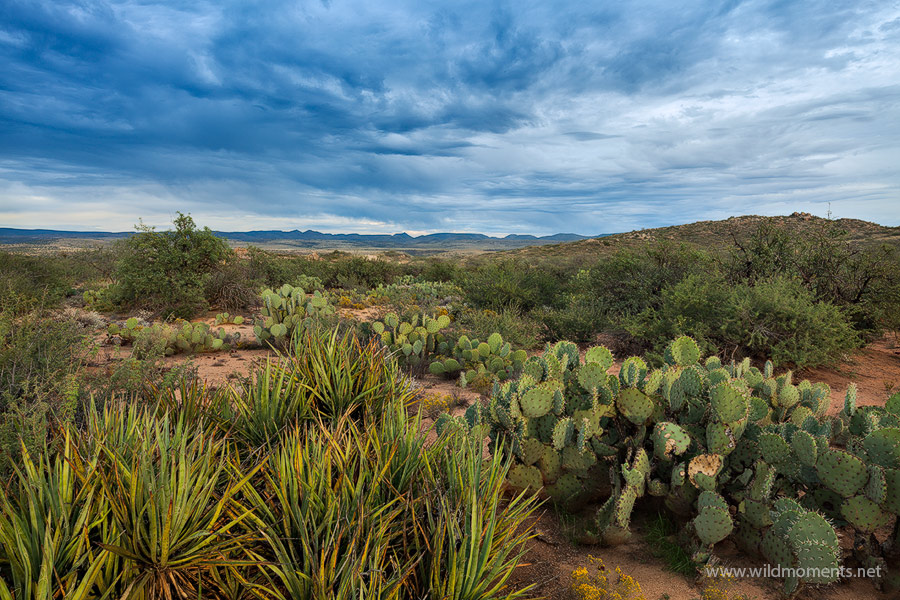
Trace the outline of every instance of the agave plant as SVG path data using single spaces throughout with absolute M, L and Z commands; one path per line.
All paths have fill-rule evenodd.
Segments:
M 251 541 L 249 536 L 238 528 L 247 515 L 234 501 L 234 497 L 257 471 L 251 468 L 240 479 L 233 475 L 238 469 L 229 463 L 225 443 L 201 430 L 191 437 L 173 433 L 168 418 L 154 420 L 134 451 L 128 453 L 108 446 L 97 471 L 119 536 L 101 546 L 110 552 L 127 560 L 127 570 L 123 577 L 121 597 L 144 600 L 197 597 L 216 584 L 211 574 L 217 569 L 249 562 L 237 553 L 242 545 Z
M 103 571 L 109 559 L 109 552 L 90 546 L 89 539 L 96 530 L 96 515 L 102 512 L 97 505 L 104 501 L 98 497 L 96 481 L 92 472 L 86 470 L 66 430 L 63 435 L 61 451 L 53 457 L 48 450 L 34 458 L 24 448 L 20 467 L 16 468 L 12 488 L 0 500 L 0 558 L 5 565 L 0 571 L 0 600 L 47 600 L 58 598 L 81 600 L 94 597 L 95 585 L 102 579 Z

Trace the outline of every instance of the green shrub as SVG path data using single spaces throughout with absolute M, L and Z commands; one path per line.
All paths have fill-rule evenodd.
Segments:
M 369 260 L 362 257 L 354 256 L 333 261 L 329 263 L 329 276 L 325 283 L 331 287 L 340 287 L 346 289 L 356 289 L 363 290 L 370 289 L 379 285 L 386 285 L 392 283 L 399 274 L 399 268 L 397 264 L 383 260 Z
M 5 306 L 14 305 L 23 311 L 27 311 L 39 305 L 48 306 L 55 304 L 72 290 L 73 280 L 67 275 L 60 259 L 55 256 L 31 256 L 0 251 L 0 302 Z
M 77 321 L 56 317 L 45 311 L 35 311 L 23 314 L 14 306 L 6 306 L 0 313 L 0 458 L 0 472 L 9 467 L 7 459 L 18 460 L 23 441 L 27 449 L 32 450 L 43 446 L 50 422 L 68 422 L 74 418 L 78 403 L 79 383 L 77 379 L 88 353 L 89 345 L 85 330 Z
M 578 342 L 587 342 L 595 340 L 599 333 L 609 329 L 615 329 L 609 320 L 608 311 L 600 300 L 581 294 L 571 294 L 566 304 L 559 308 L 549 308 L 532 313 L 546 326 L 545 334 L 548 340 L 553 341 L 566 339 Z
M 459 333 L 467 335 L 468 337 L 486 340 L 494 333 L 498 333 L 515 348 L 530 349 L 539 346 L 542 333 L 541 323 L 527 315 L 523 315 L 517 311 L 510 308 L 503 308 L 498 311 L 487 309 L 482 310 L 468 309 L 461 312 L 457 318 L 455 326 Z
M 777 363 L 790 363 L 800 367 L 821 365 L 838 360 L 845 351 L 858 345 L 859 341 L 847 317 L 840 309 L 829 303 L 815 300 L 810 292 L 798 281 L 778 276 L 752 285 L 746 283 L 730 286 L 723 280 L 709 276 L 691 275 L 663 290 L 659 307 L 647 309 L 626 321 L 629 333 L 658 353 L 667 344 L 666 340 L 682 335 L 689 335 L 697 341 L 704 353 L 720 351 L 727 355 L 769 356 Z
M 152 228 L 140 225 L 136 234 L 123 241 L 123 255 L 118 264 L 117 275 L 122 302 L 132 306 L 140 306 L 158 310 L 166 316 L 190 317 L 208 308 L 208 302 L 205 296 L 205 287 L 211 276 L 231 253 L 225 241 L 215 236 L 209 228 L 198 229 L 190 216 L 179 213 L 174 222 L 175 230 L 158 232 Z
M 896 326 L 892 319 L 900 305 L 900 256 L 896 247 L 881 245 L 862 246 L 850 240 L 848 232 L 833 222 L 824 222 L 799 235 L 787 229 L 768 223 L 761 224 L 746 242 L 738 243 L 732 252 L 728 266 L 729 280 L 734 283 L 763 281 L 775 275 L 797 279 L 817 300 L 825 301 L 842 308 L 853 324 L 854 328 L 868 336 L 879 335 L 883 329 Z
M 486 308 L 497 310 L 507 307 L 515 307 L 520 310 L 526 312 L 538 307 L 549 306 L 560 306 L 564 299 L 562 292 L 564 278 L 559 274 L 524 261 L 503 260 L 489 262 L 469 269 L 461 273 L 457 282 L 464 294 L 465 300 L 477 308 Z

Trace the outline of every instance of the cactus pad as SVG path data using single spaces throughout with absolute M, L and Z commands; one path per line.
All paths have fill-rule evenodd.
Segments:
M 892 428 L 888 427 L 877 430 L 871 433 L 864 439 L 863 444 L 870 461 L 875 464 L 887 468 L 900 468 L 900 428 Z
M 805 465 L 810 466 L 815 466 L 817 461 L 817 452 L 818 446 L 814 437 L 807 432 L 802 430 L 795 432 L 791 440 L 791 446 L 800 462 Z
M 690 444 L 690 437 L 681 427 L 674 423 L 668 422 L 656 423 L 652 437 L 654 444 L 654 454 L 657 458 L 664 459 L 668 459 L 684 453 Z
M 790 458 L 791 452 L 791 448 L 781 435 L 774 433 L 764 433 L 759 436 L 758 443 L 763 459 L 768 463 L 781 463 L 786 461 Z
M 703 544 L 709 546 L 725 539 L 733 531 L 733 521 L 727 509 L 720 506 L 704 506 L 692 522 L 698 537 Z
M 687 336 L 681 336 L 672 342 L 667 350 L 669 355 L 674 359 L 675 364 L 682 366 L 687 366 L 697 364 L 700 357 L 700 350 L 696 342 L 691 338 Z
M 711 404 L 719 421 L 724 422 L 734 421 L 742 419 L 746 416 L 748 408 L 747 400 L 739 389 L 727 382 L 723 382 L 718 384 L 710 390 L 710 396 Z
M 854 496 L 868 480 L 868 472 L 866 467 L 860 459 L 845 451 L 836 449 L 830 449 L 819 456 L 816 467 L 816 471 L 818 476 L 826 486 L 846 498 Z
M 868 533 L 874 533 L 876 529 L 888 523 L 890 515 L 882 510 L 876 503 L 863 496 L 855 496 L 844 501 L 841 508 L 841 515 L 856 529 Z
M 529 418 L 536 418 L 541 417 L 549 413 L 553 407 L 554 393 L 553 389 L 542 386 L 537 386 L 524 393 L 520 401 L 523 414 Z
M 616 402 L 616 405 L 620 413 L 631 422 L 639 425 L 645 423 L 652 413 L 654 406 L 653 401 L 641 391 L 632 387 L 621 389 Z
M 535 491 L 539 489 L 543 486 L 543 482 L 540 471 L 536 467 L 517 464 L 510 468 L 507 477 L 509 484 L 513 487 L 520 490 L 530 490 Z
M 585 354 L 585 362 L 589 364 L 594 364 L 602 368 L 604 372 L 612 366 L 613 362 L 613 357 L 611 352 L 604 346 L 595 346 L 588 349 Z

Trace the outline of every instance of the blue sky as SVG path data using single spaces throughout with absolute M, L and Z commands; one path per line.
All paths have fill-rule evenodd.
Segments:
M 164 226 L 179 209 L 216 229 L 314 229 L 333 232 L 605 233 L 745 214 L 785 214 L 797 211 L 852 217 L 900 226 L 900 1 L 721 1 L 514 2 L 256 1 L 82 2 L 5 0 L 0 8 L 0 226 L 127 230 L 138 220 Z

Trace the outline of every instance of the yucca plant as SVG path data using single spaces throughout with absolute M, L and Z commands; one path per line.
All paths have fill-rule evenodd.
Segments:
M 385 406 L 394 401 L 409 404 L 412 400 L 412 394 L 408 380 L 402 375 L 396 362 L 373 340 L 363 345 L 352 330 L 341 334 L 337 327 L 328 332 L 313 331 L 294 338 L 285 366 L 299 383 L 310 391 L 313 407 L 322 418 L 335 421 L 346 415 L 379 418 Z
M 332 428 L 322 423 L 313 430 L 290 432 L 269 459 L 265 473 L 266 485 L 264 491 L 247 490 L 261 534 L 268 543 L 274 563 L 269 568 L 283 590 L 281 598 L 327 599 L 346 600 L 364 598 L 388 600 L 400 598 L 401 586 L 411 571 L 411 565 L 397 562 L 392 550 L 404 528 L 404 499 L 398 496 L 386 501 L 389 483 L 383 474 L 384 465 L 372 460 L 369 437 L 354 423 L 346 418 Z
M 250 380 L 232 393 L 230 403 L 223 405 L 218 414 L 224 428 L 230 423 L 232 433 L 246 445 L 252 448 L 261 448 L 279 439 L 282 434 L 301 422 L 310 418 L 315 414 L 311 409 L 312 400 L 307 386 L 300 384 L 290 369 L 285 366 L 286 359 L 283 358 L 275 362 L 267 361 L 265 366 L 258 368 Z
M 121 586 L 121 598 L 145 600 L 201 597 L 202 593 L 215 585 L 211 573 L 216 569 L 250 562 L 236 553 L 242 545 L 250 542 L 250 536 L 238 528 L 247 515 L 234 501 L 234 497 L 255 473 L 257 469 L 251 469 L 238 478 L 236 465 L 229 465 L 224 441 L 201 430 L 189 436 L 184 435 L 164 417 L 148 423 L 148 431 L 138 440 L 136 448 L 127 451 L 106 446 L 97 470 L 118 536 L 101 547 L 128 561 Z
M 57 598 L 75 600 L 97 598 L 95 586 L 101 579 L 109 556 L 107 551 L 90 545 L 89 539 L 96 534 L 98 516 L 102 511 L 93 472 L 86 469 L 71 441 L 69 430 L 63 432 L 59 454 L 53 455 L 47 450 L 34 458 L 24 449 L 20 466 L 16 468 L 9 492 L 0 499 L 0 600 L 49 600 Z
M 445 436 L 430 450 L 437 478 L 433 492 L 422 495 L 426 505 L 425 531 L 418 541 L 423 559 L 418 567 L 421 584 L 433 597 L 451 600 L 465 600 L 512 599 L 524 597 L 531 587 L 513 591 L 506 584 L 525 552 L 527 541 L 532 537 L 531 526 L 526 523 L 538 504 L 536 496 L 524 493 L 508 499 L 504 499 L 504 482 L 510 463 L 495 451 L 488 460 L 483 458 L 483 442 L 476 437 L 458 433 Z

